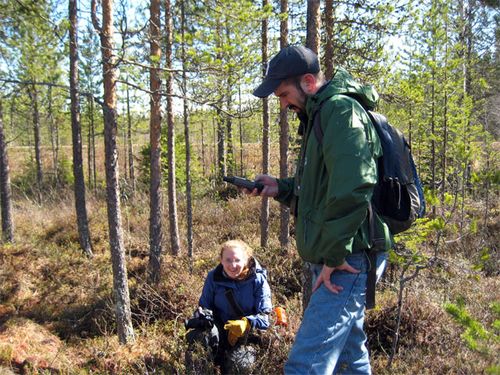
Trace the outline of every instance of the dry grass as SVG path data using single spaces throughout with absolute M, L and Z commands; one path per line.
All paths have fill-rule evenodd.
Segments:
M 206 273 L 217 263 L 218 244 L 229 238 L 241 238 L 253 246 L 257 257 L 268 270 L 274 303 L 286 307 L 290 323 L 288 328 L 276 327 L 265 333 L 256 373 L 279 375 L 301 318 L 301 263 L 293 247 L 288 254 L 280 251 L 278 240 L 279 210 L 276 202 L 271 202 L 271 234 L 269 250 L 260 249 L 259 224 L 260 200 L 242 197 L 225 201 L 206 197 L 194 201 L 194 255 L 192 261 L 186 257 L 185 219 L 183 202 L 179 204 L 181 238 L 183 251 L 180 257 L 169 256 L 169 237 L 164 238 L 163 270 L 160 284 L 153 289 L 144 282 L 148 257 L 148 227 L 149 203 L 146 196 L 138 193 L 133 200 L 124 202 L 122 209 L 130 290 L 136 343 L 125 346 L 119 345 L 115 334 L 114 317 L 111 298 L 112 278 L 107 235 L 106 209 L 102 201 L 90 195 L 88 207 L 95 257 L 89 260 L 79 251 L 71 192 L 67 192 L 62 199 L 41 205 L 25 200 L 17 200 L 15 206 L 16 244 L 1 246 L 0 252 L 0 366 L 28 373 L 44 372 L 117 374 L 128 373 L 183 373 L 184 333 L 183 320 L 191 314 L 197 302 Z M 367 324 L 375 374 L 480 374 L 498 361 L 495 356 L 499 349 L 498 340 L 489 343 L 490 353 L 479 353 L 467 347 L 461 337 L 464 328 L 455 323 L 443 309 L 443 304 L 461 298 L 472 316 L 490 330 L 498 316 L 492 312 L 491 303 L 499 301 L 499 283 L 496 258 L 488 259 L 489 266 L 479 270 L 472 267 L 482 260 L 477 254 L 485 247 L 496 249 L 498 222 L 495 211 L 491 210 L 487 231 L 464 236 L 462 241 L 446 243 L 438 266 L 424 272 L 406 288 L 399 349 L 391 369 L 385 369 L 393 338 L 395 323 L 396 291 L 399 268 L 395 267 L 378 294 L 378 308 L 368 313 Z M 476 216 L 484 210 L 472 207 Z M 164 229 L 169 231 L 165 213 Z M 450 232 L 448 239 L 456 238 L 455 233 Z

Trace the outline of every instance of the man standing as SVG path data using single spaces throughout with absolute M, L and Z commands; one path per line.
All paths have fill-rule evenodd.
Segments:
M 385 265 L 385 252 L 378 253 L 376 266 L 365 251 L 371 247 L 368 213 L 373 189 L 377 181 L 376 159 L 383 153 L 375 130 L 364 108 L 374 108 L 379 96 L 372 87 L 359 84 L 345 70 L 338 68 L 330 82 L 325 82 L 316 54 L 303 46 L 291 46 L 283 49 L 271 60 L 264 81 L 254 91 L 255 96 L 263 98 L 273 93 L 279 98 L 281 108 L 287 108 L 297 113 L 301 123 L 302 146 L 294 179 L 278 179 L 265 175 L 257 176 L 257 180 L 265 185 L 260 196 L 269 196 L 290 207 L 296 218 L 296 238 L 298 251 L 303 260 L 309 263 L 313 278 L 313 293 L 285 366 L 285 374 L 371 374 L 369 355 L 365 345 L 366 337 L 363 329 L 367 274 L 372 267 L 376 267 L 379 276 Z M 387 225 L 374 213 L 375 234 L 383 240 L 382 250 L 388 250 L 392 244 Z M 320 130 L 314 126 L 314 116 L 319 116 Z M 318 129 L 322 134 L 322 141 L 318 140 Z M 255 189 L 251 195 L 260 195 Z

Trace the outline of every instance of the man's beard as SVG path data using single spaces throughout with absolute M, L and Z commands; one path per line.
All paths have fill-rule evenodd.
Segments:
M 298 99 L 299 103 L 298 104 L 302 107 L 296 106 L 298 105 L 290 104 L 288 107 L 288 109 L 297 113 L 298 114 L 304 114 L 305 116 L 306 112 L 305 109 L 308 95 L 305 92 L 302 88 L 299 81 L 296 81 L 295 84 L 298 91 L 300 95 L 300 99 Z

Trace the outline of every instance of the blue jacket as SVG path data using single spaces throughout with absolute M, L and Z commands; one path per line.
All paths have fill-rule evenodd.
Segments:
M 269 323 L 268 314 L 272 308 L 270 287 L 267 281 L 267 271 L 252 257 L 253 264 L 248 277 L 244 280 L 234 280 L 226 277 L 223 272 L 223 268 L 221 264 L 209 272 L 204 284 L 202 294 L 199 301 L 199 305 L 203 308 L 207 308 L 213 311 L 215 317 L 224 323 L 228 320 L 233 320 L 243 318 L 234 311 L 225 295 L 226 289 L 232 289 L 234 298 L 251 324 L 252 328 L 265 329 L 269 328 Z

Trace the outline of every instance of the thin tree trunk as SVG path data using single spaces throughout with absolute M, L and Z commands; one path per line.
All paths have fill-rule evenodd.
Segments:
M 214 186 L 217 184 L 217 180 L 219 176 L 219 172 L 218 167 L 219 167 L 218 160 L 218 141 L 219 137 L 218 130 L 218 122 L 214 116 L 212 119 L 213 141 L 212 153 L 213 153 L 211 160 L 212 162 L 213 160 L 214 171 L 213 176 Z M 216 111 L 216 115 L 218 116 L 219 111 Z
M 288 178 L 288 160 L 289 138 L 289 126 L 287 113 L 287 109 L 280 109 L 280 132 L 279 136 L 280 148 L 280 178 Z M 290 240 L 289 233 L 290 215 L 290 211 L 288 207 L 284 205 L 280 205 L 280 234 L 279 236 L 281 249 L 286 252 L 288 251 Z M 283 49 L 288 45 L 288 17 L 283 16 L 288 14 L 288 0 L 281 0 L 281 7 L 280 11 L 282 16 L 280 24 L 280 48 Z
M 127 127 L 124 126 L 122 133 L 123 154 L 123 177 L 127 182 L 128 180 L 128 138 L 127 140 L 128 135 L 127 131 Z
M 94 100 L 92 96 L 91 99 L 90 103 L 91 109 L 91 132 L 92 148 L 93 180 L 94 193 L 98 192 L 97 191 L 97 179 L 96 158 L 96 153 L 95 132 L 95 127 L 94 106 Z
M 127 102 L 127 129 L 128 151 L 128 166 L 130 181 L 132 188 L 132 192 L 135 193 L 136 188 L 136 184 L 134 166 L 133 150 L 132 133 L 132 122 L 130 110 L 130 102 L 129 87 L 128 84 L 126 88 Z
M 168 185 L 169 224 L 171 253 L 177 256 L 180 252 L 180 244 L 177 211 L 176 184 L 175 142 L 175 126 L 174 122 L 172 97 L 173 93 L 173 73 L 167 73 L 166 83 L 167 97 L 166 95 L 167 113 L 167 133 Z M 172 23 L 171 0 L 165 0 L 165 22 L 166 44 L 166 69 L 172 69 L 172 52 L 173 34 Z
M 435 127 L 436 113 L 436 103 L 435 99 L 436 93 L 436 83 L 435 81 L 436 77 L 435 70 L 436 69 L 432 68 L 431 79 L 432 79 L 431 88 L 431 126 L 431 166 L 430 164 L 431 172 L 431 189 L 432 195 L 436 195 L 436 143 L 435 136 L 436 132 Z M 436 205 L 432 205 L 432 214 L 435 215 L 436 213 Z M 432 57 L 433 55 L 433 61 L 435 64 L 435 48 L 433 45 Z
M 59 151 L 58 142 L 58 128 L 55 123 L 53 114 L 52 101 L 52 88 L 50 85 L 48 88 L 48 105 L 47 114 L 49 126 L 51 143 L 52 153 L 52 166 L 56 183 L 59 184 L 58 155 Z
M 152 283 L 158 283 L 160 275 L 162 244 L 162 234 L 161 209 L 162 205 L 161 186 L 161 107 L 160 99 L 161 99 L 160 89 L 161 89 L 160 71 L 158 66 L 161 54 L 160 45 L 160 0 L 151 0 L 150 5 L 150 54 L 151 58 L 150 79 L 150 148 L 151 146 L 150 155 L 150 253 L 148 269 L 148 280 Z
M 443 136 L 441 158 L 441 203 L 444 208 L 444 204 L 446 189 L 447 188 L 446 181 L 447 175 L 446 171 L 447 167 L 446 156 L 447 158 L 448 123 L 447 119 L 448 113 L 448 92 L 447 88 L 448 82 L 447 83 L 448 77 L 447 71 L 448 67 L 448 25 L 447 22 L 445 26 L 446 30 L 446 41 L 445 50 L 444 77 L 444 88 L 443 123 Z
M 220 182 L 222 181 L 222 176 L 227 174 L 226 164 L 225 141 L 225 134 L 224 123 L 222 113 L 219 106 L 218 106 L 216 111 L 217 115 L 217 156 L 218 172 L 217 181 Z
M 239 137 L 240 157 L 240 176 L 243 176 L 244 171 L 243 160 L 243 139 L 242 118 L 242 111 L 241 90 L 241 84 L 240 82 L 238 90 L 239 102 L 239 116 L 238 120 L 239 122 Z
M 73 172 L 75 181 L 74 185 L 75 205 L 80 245 L 82 249 L 89 257 L 93 257 L 90 233 L 86 208 L 85 187 L 83 168 L 82 145 L 80 111 L 80 103 L 78 65 L 78 20 L 77 13 L 78 5 L 77 0 L 69 0 L 69 10 L 70 28 L 69 32 L 70 40 L 70 86 L 71 108 L 72 143 L 73 155 Z
M 206 174 L 206 158 L 205 151 L 206 153 L 205 146 L 205 142 L 204 127 L 203 122 L 200 129 L 201 131 L 201 144 L 202 162 L 203 175 L 205 178 Z
M 227 168 L 229 174 L 234 174 L 236 167 L 236 163 L 234 153 L 233 131 L 232 120 L 231 115 L 226 115 L 227 146 L 227 162 L 228 166 Z M 231 68 L 227 73 L 226 101 L 226 111 L 231 114 L 232 100 L 232 88 L 234 84 L 233 79 L 233 71 Z M 227 43 L 231 43 L 231 36 L 226 21 L 226 39 Z
M 29 89 L 29 94 L 32 102 L 33 118 L 34 144 L 35 154 L 36 170 L 38 193 L 38 200 L 41 201 L 41 195 L 43 179 L 42 163 L 41 158 L 41 148 L 40 125 L 40 118 L 38 106 L 38 94 L 35 86 L 33 84 L 30 90 Z
M 262 158 L 262 174 L 269 174 L 269 146 L 270 142 L 269 135 L 269 103 L 268 98 L 263 98 L 262 101 L 263 119 Z M 260 218 L 261 240 L 261 247 L 265 248 L 268 246 L 269 234 L 269 201 L 268 197 L 262 197 Z M 268 60 L 268 19 L 267 17 L 262 20 L 262 43 L 261 47 L 262 53 L 262 57 L 263 77 L 266 73 Z M 263 9 L 266 9 L 269 3 L 269 0 L 263 0 L 262 5 Z
M 222 177 L 227 174 L 227 159 L 225 143 L 226 142 L 225 137 L 224 120 L 221 108 L 223 103 L 222 98 L 218 101 L 217 110 L 217 143 L 218 171 L 217 182 L 220 183 L 222 182 Z M 219 51 L 222 51 L 222 43 L 221 39 L 222 37 L 222 30 L 219 19 L 217 20 L 216 29 L 216 46 Z M 218 52 L 217 55 L 217 59 L 221 61 L 223 60 L 222 52 Z M 217 89 L 221 92 L 223 90 L 221 81 L 217 84 L 219 85 Z
M 12 209 L 11 193 L 10 174 L 7 147 L 4 136 L 3 117 L 3 111 L 2 102 L 0 99 L 0 197 L 2 228 L 2 238 L 4 242 L 13 242 L 13 232 Z
M 234 174 L 235 168 L 234 148 L 233 139 L 233 135 L 232 118 L 228 115 L 226 118 L 227 143 L 227 154 L 228 174 Z M 227 111 L 230 112 L 231 106 L 230 88 L 228 88 L 228 94 L 227 92 L 228 97 L 226 105 L 227 105 Z
M 473 36 L 472 34 L 473 12 L 473 2 L 469 1 L 461 1 L 460 6 L 463 23 L 463 28 L 460 37 L 460 42 L 462 43 L 463 53 L 462 60 L 463 82 L 463 100 L 462 107 L 465 111 L 464 116 L 463 142 L 464 148 L 464 156 L 468 155 L 470 146 L 469 133 L 471 121 L 470 118 L 470 113 L 466 110 L 467 106 L 466 103 L 470 93 L 470 88 L 472 79 L 470 66 L 471 66 Z M 465 221 L 465 202 L 470 176 L 470 162 L 469 157 L 465 156 L 463 163 L 462 181 L 461 196 L 462 194 L 461 205 L 460 232 L 463 233 L 463 228 Z
M 119 342 L 125 344 L 134 341 L 134 334 L 131 317 L 130 300 L 128 285 L 122 224 L 119 195 L 117 146 L 116 142 L 117 138 L 116 83 L 116 58 L 113 53 L 114 48 L 113 37 L 113 4 L 111 0 L 102 0 L 103 27 L 99 26 L 96 13 L 96 0 L 92 0 L 92 19 L 94 26 L 100 35 L 103 66 L 104 100 L 103 106 L 104 116 L 105 155 L 106 175 L 106 190 L 109 232 L 113 274 L 113 290 Z
M 193 231 L 192 208 L 191 164 L 190 141 L 188 112 L 187 93 L 187 77 L 186 73 L 187 69 L 187 65 L 185 47 L 185 31 L 186 27 L 185 4 L 185 0 L 181 0 L 181 48 L 182 70 L 182 83 L 183 105 L 184 128 L 186 155 L 186 198 L 187 230 L 188 254 L 190 261 L 190 270 L 192 273 L 193 241 Z
M 87 161 L 88 179 L 88 183 L 89 189 L 93 189 L 92 176 L 92 147 L 91 149 L 92 140 L 91 135 L 92 137 L 92 125 L 90 120 L 89 123 L 87 135 L 87 141 L 88 145 L 87 150 Z M 88 116 L 90 117 L 89 108 L 87 111 Z M 91 99 L 86 99 L 89 100 Z

